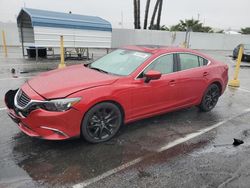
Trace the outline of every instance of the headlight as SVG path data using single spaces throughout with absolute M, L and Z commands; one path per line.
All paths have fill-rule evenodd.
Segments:
M 48 111 L 58 111 L 62 112 L 63 111 L 67 111 L 69 109 L 75 104 L 81 100 L 81 98 L 67 98 L 65 99 L 60 99 L 54 100 L 43 102 L 39 104 L 39 107 Z

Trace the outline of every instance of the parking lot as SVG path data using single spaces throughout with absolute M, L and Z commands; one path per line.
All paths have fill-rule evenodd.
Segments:
M 243 63 L 239 74 L 241 85 L 238 89 L 228 87 L 224 94 L 220 99 L 215 109 L 208 113 L 200 112 L 198 108 L 193 107 L 135 122 L 124 126 L 115 138 L 102 144 L 90 144 L 80 139 L 61 141 L 48 141 L 31 138 L 20 132 L 17 126 L 7 115 L 3 99 L 5 93 L 10 89 L 16 89 L 28 79 L 44 71 L 56 68 L 59 60 L 44 61 L 46 60 L 36 62 L 22 58 L 18 48 L 10 50 L 9 58 L 0 57 L 0 147 L 0 187 L 133 187 L 249 187 L 250 183 L 250 99 L 250 63 Z M 232 79 L 235 62 L 229 57 L 231 51 L 202 51 L 229 65 L 229 75 Z M 242 139 L 245 143 L 236 147 L 232 145 L 234 138 Z M 66 61 L 69 66 L 83 61 Z M 95 52 L 95 59 L 107 51 Z M 11 73 L 11 68 L 15 68 L 15 74 Z

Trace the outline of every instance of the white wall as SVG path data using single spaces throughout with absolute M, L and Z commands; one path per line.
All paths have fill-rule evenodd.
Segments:
M 136 45 L 145 44 L 150 44 L 165 45 L 171 43 L 171 37 L 169 32 L 153 31 L 143 30 L 123 29 L 113 29 L 112 36 L 112 47 L 115 48 L 121 46 L 127 45 L 131 45 L 138 44 Z
M 211 33 L 213 34 L 207 33 L 191 33 L 190 40 L 190 48 L 196 49 L 200 49 L 219 50 L 231 50 L 241 43 L 250 43 L 250 35 L 232 34 L 227 34 Z
M 10 46 L 20 46 L 18 30 L 17 25 L 16 23 L 6 23 L 0 22 L 0 33 L 1 31 L 0 38 L 0 45 L 1 47 L 3 43 L 2 40 L 2 31 L 5 31 L 6 41 L 7 45 Z
M 60 47 L 60 36 L 63 35 L 64 37 L 64 46 L 67 47 L 79 47 L 100 48 L 110 48 L 111 46 L 111 32 L 105 31 L 82 30 L 78 29 L 58 28 L 46 27 L 36 27 L 38 26 L 34 27 L 34 34 L 35 46 L 46 47 Z
M 116 48 L 121 46 L 137 44 L 151 44 L 158 45 L 177 46 L 183 43 L 185 39 L 185 32 L 178 32 L 156 31 L 143 30 L 123 29 L 113 29 L 111 47 Z M 196 49 L 219 50 L 231 50 L 237 45 L 241 43 L 250 43 L 250 35 L 240 35 L 212 33 L 191 33 L 190 38 L 190 48 Z M 20 46 L 20 45 L 16 23 L 0 23 L 0 30 L 4 30 L 6 34 L 7 45 L 12 46 Z M 82 34 L 78 34 L 80 35 L 76 40 L 80 42 L 85 41 L 85 42 L 89 39 L 85 37 L 81 37 Z M 106 39 L 99 38 L 100 41 L 107 41 L 107 37 Z M 39 36 L 38 40 L 41 39 L 45 36 Z M 1 42 L 0 47 L 2 44 L 2 36 L 0 36 L 1 40 L 0 41 Z M 55 42 L 59 42 L 58 36 Z M 78 44 L 75 46 L 80 46 L 83 44 Z M 54 31 L 57 33 L 60 31 Z M 46 37 L 52 37 L 52 35 Z M 64 43 L 67 45 L 67 42 Z
M 179 46 L 184 42 L 185 38 L 185 32 L 178 32 L 156 31 L 142 30 L 120 29 L 114 29 L 112 36 L 112 47 L 115 48 L 121 46 L 139 44 L 163 45 L 170 46 Z M 241 43 L 250 43 L 250 35 L 232 34 L 204 33 L 192 32 L 190 35 L 190 48 L 195 49 L 219 50 L 231 50 Z

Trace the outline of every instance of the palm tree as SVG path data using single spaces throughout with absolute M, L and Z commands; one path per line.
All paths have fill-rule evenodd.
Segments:
M 141 28 L 140 23 L 140 0 L 136 0 L 132 1 L 134 2 L 134 28 L 136 29 L 140 29 Z
M 161 12 L 162 13 L 163 0 L 160 0 L 159 5 L 158 15 L 157 22 L 156 26 L 157 24 L 157 30 L 161 29 L 160 28 Z
M 198 32 L 203 32 L 212 33 L 213 31 L 213 29 L 212 28 L 207 26 L 203 26 L 203 24 L 198 20 L 191 19 L 187 20 L 184 20 L 186 21 L 180 20 L 180 22 L 176 25 L 171 26 L 170 31 L 186 31 L 191 32 L 189 31 Z
M 158 10 L 158 7 L 161 0 L 157 0 L 157 1 L 155 5 L 151 20 L 149 29 L 154 29 L 154 22 L 157 10 Z
M 170 27 L 170 31 L 185 31 L 185 28 L 182 26 L 184 25 L 182 25 L 179 23 Z
M 144 25 L 144 29 L 147 29 L 148 16 L 150 5 L 150 0 L 147 0 L 145 11 Z
M 137 0 L 132 1 L 134 2 L 134 28 L 137 29 L 138 25 L 138 21 L 137 18 L 138 20 L 137 12 L 138 14 L 137 9 Z
M 241 28 L 241 29 L 240 33 L 245 34 L 250 34 L 250 27 L 245 27 L 247 28 Z
M 137 23 L 138 21 L 137 29 L 141 29 L 140 20 L 140 0 L 137 0 Z
M 208 26 L 202 26 L 202 30 L 199 32 L 209 33 L 213 33 L 214 32 L 212 28 Z M 223 30 L 222 30 L 218 33 L 223 33 Z
M 149 29 L 155 29 L 160 30 L 160 26 L 161 16 L 162 12 L 163 0 L 157 0 L 155 5 L 151 20 L 150 24 Z M 135 0 L 133 1 L 134 5 L 134 28 L 137 29 L 141 29 L 140 18 L 140 0 Z M 144 27 L 142 28 L 147 29 L 148 19 L 148 17 L 150 5 L 151 0 L 147 0 L 145 11 L 144 26 Z M 155 19 L 157 11 L 158 11 L 157 22 L 157 23 L 155 26 L 154 23 Z
M 202 22 L 201 24 L 199 20 L 189 19 L 191 20 L 185 20 L 185 22 L 182 20 L 180 21 L 182 25 L 186 28 L 186 32 L 187 30 L 191 30 L 195 32 L 196 32 L 200 31 L 202 27 Z
M 162 25 L 162 27 L 161 25 L 159 30 L 166 31 L 170 31 L 170 30 L 166 25 Z

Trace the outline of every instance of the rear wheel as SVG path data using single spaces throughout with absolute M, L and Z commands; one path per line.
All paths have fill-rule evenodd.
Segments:
M 122 124 L 122 114 L 118 106 L 112 103 L 108 102 L 104 102 L 96 105 L 89 110 L 86 114 L 83 120 L 81 129 L 82 133 L 83 136 L 85 140 L 91 143 L 97 143 L 104 142 L 112 138 L 117 133 L 120 128 Z
M 211 111 L 216 105 L 220 96 L 220 89 L 217 84 L 213 84 L 209 86 L 206 91 L 202 99 L 202 101 L 199 107 L 200 107 L 201 110 L 205 112 Z

